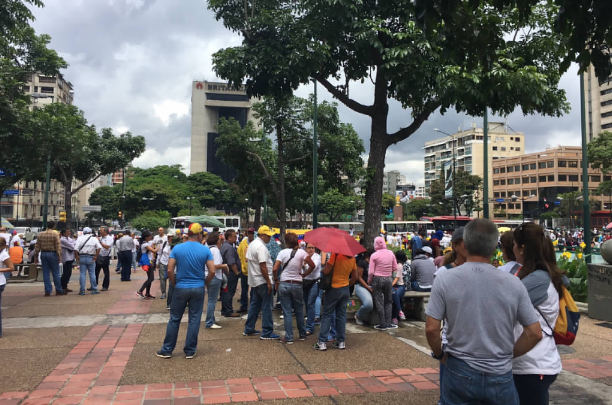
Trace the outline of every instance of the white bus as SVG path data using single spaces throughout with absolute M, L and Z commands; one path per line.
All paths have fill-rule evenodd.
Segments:
M 222 234 L 227 229 L 233 229 L 237 231 L 241 228 L 241 221 L 240 217 L 236 216 L 210 216 L 222 223 L 225 226 L 219 227 L 219 230 Z M 181 230 L 185 234 L 190 223 L 190 216 L 184 216 L 182 217 L 178 217 L 172 218 L 171 228 L 168 230 L 173 233 L 177 230 Z M 207 226 L 203 224 L 206 229 L 212 231 L 213 226 Z
M 363 223 L 359 222 L 318 222 L 319 227 L 332 228 L 336 228 L 350 233 L 351 229 L 353 231 L 353 235 L 355 236 L 364 231 L 364 227 Z
M 396 234 L 396 233 L 404 235 L 410 232 L 411 233 L 418 230 L 422 228 L 426 230 L 428 236 L 435 232 L 434 224 L 429 221 L 381 221 L 381 228 L 388 234 Z

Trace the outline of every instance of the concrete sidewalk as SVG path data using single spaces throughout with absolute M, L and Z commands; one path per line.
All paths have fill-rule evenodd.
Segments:
M 242 336 L 245 319 L 221 317 L 217 303 L 217 322 L 223 329 L 206 330 L 202 322 L 196 358 L 187 361 L 182 354 L 187 325 L 182 325 L 174 357 L 167 360 L 156 358 L 155 353 L 162 346 L 168 315 L 164 299 L 142 300 L 133 294 L 146 278 L 140 270 L 132 276 L 133 282 L 120 282 L 119 276 L 112 272 L 110 291 L 95 295 L 44 296 L 42 283 L 8 285 L 3 295 L 3 337 L 0 341 L 0 405 L 17 404 L 191 404 L 273 400 L 279 403 L 340 404 L 385 403 L 436 404 L 439 396 L 437 361 L 430 357 L 422 321 L 402 322 L 398 331 L 378 332 L 368 327 L 356 325 L 350 316 L 347 326 L 347 350 L 341 351 L 331 348 L 322 353 L 311 349 L 317 335 L 288 346 L 277 342 Z M 601 358 L 612 351 L 612 331 L 587 318 L 582 320 L 580 332 L 571 353 L 562 356 L 568 363 L 551 390 L 551 403 L 564 404 L 588 401 L 590 405 L 612 403 L 612 358 Z M 274 311 L 275 331 L 282 336 L 283 326 L 279 311 Z M 74 274 L 71 285 L 77 291 L 78 275 Z M 157 279 L 151 294 L 159 295 Z

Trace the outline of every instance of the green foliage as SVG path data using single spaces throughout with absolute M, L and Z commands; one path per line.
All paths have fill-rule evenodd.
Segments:
M 573 191 L 568 193 L 560 194 L 561 202 L 554 210 L 557 217 L 565 218 L 569 218 L 572 216 L 575 218 L 582 215 L 583 205 L 582 199 L 577 199 L 583 196 L 581 191 Z M 594 199 L 589 199 L 590 208 L 590 212 L 592 212 L 600 209 L 601 203 Z
M 587 145 L 587 149 L 588 161 L 594 169 L 601 169 L 603 175 L 609 176 L 612 171 L 612 132 L 603 131 Z M 612 194 L 612 180 L 600 182 L 597 191 L 598 194 L 604 194 L 608 195 Z
M 170 225 L 171 215 L 168 211 L 145 211 L 140 215 L 136 218 L 131 221 L 131 226 L 136 229 L 143 230 L 143 229 L 154 230 L 160 227 L 167 227 Z
M 100 217 L 106 219 L 114 219 L 118 217 L 118 213 L 121 209 L 120 203 L 121 203 L 121 186 L 114 187 L 106 186 L 102 186 L 95 189 L 91 194 L 88 201 L 89 205 L 100 205 L 102 209 L 100 213 L 94 213 L 94 217 Z
M 337 222 L 355 213 L 359 198 L 355 195 L 345 195 L 336 189 L 330 189 L 320 196 L 318 201 L 321 211 L 327 214 L 330 222 Z
M 457 202 L 457 215 L 462 215 L 461 208 L 463 205 L 466 209 L 465 215 L 470 215 L 473 211 L 481 210 L 481 201 L 473 196 L 480 194 L 479 193 L 482 187 L 482 177 L 471 174 L 465 171 L 459 171 L 455 172 L 455 194 Z M 443 179 L 439 179 L 432 182 L 430 187 L 429 194 L 431 198 L 431 202 L 433 206 L 438 206 L 440 210 L 447 215 L 453 214 L 453 198 L 445 199 L 445 185 Z
M 384 193 L 383 192 L 381 208 L 381 213 L 386 215 L 387 213 L 388 215 L 390 210 L 392 215 L 393 213 L 393 209 L 396 204 L 396 197 L 390 194 Z
M 413 216 L 417 220 L 425 216 L 433 215 L 437 214 L 435 208 L 432 204 L 431 199 L 420 199 L 422 200 L 413 199 L 410 203 L 404 204 L 404 211 L 405 215 Z
M 566 276 L 569 278 L 570 282 L 569 290 L 575 301 L 582 302 L 586 302 L 588 294 L 588 268 L 584 257 L 582 253 L 581 249 L 577 249 L 575 255 L 571 255 L 568 251 L 564 254 L 567 256 L 563 256 L 556 262 L 559 268 L 567 272 Z

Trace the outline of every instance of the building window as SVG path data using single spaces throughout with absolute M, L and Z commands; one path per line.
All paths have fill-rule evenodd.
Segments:
M 603 179 L 605 181 L 610 181 L 612 180 L 612 176 L 604 176 Z
M 516 165 L 515 167 L 514 165 L 514 170 L 515 172 L 519 172 L 520 170 L 520 165 Z
M 602 113 L 601 116 L 603 118 L 612 117 L 612 111 L 604 113 Z
M 578 175 L 569 175 L 569 181 L 571 182 L 575 182 L 579 181 L 578 179 Z
M 602 129 L 607 129 L 612 128 L 612 123 L 610 123 L 602 125 Z
M 531 163 L 530 166 L 530 170 L 534 170 L 536 169 L 536 165 L 535 163 Z
M 510 147 L 510 150 L 513 151 L 514 149 L 514 147 Z
M 501 149 L 501 151 L 506 151 L 506 147 L 502 146 Z
M 511 142 L 513 139 L 514 141 L 514 137 L 510 137 Z
M 521 151 L 521 148 L 520 147 L 516 147 L 515 151 L 516 150 L 517 151 Z
M 591 176 L 591 181 L 594 182 L 601 182 L 601 176 L 597 175 L 598 176 Z
M 508 185 L 514 185 L 514 179 L 508 179 Z
M 507 169 L 507 172 L 510 173 L 514 171 L 514 167 L 513 166 L 509 166 Z
M 561 182 L 566 182 L 567 180 L 567 175 L 558 175 L 558 181 Z
M 522 196 L 521 195 L 521 191 L 519 190 L 520 191 L 516 191 L 515 195 L 518 197 Z
M 41 87 L 41 93 L 48 94 L 54 94 L 54 88 L 52 87 Z
M 538 168 L 540 169 L 544 169 L 546 168 L 546 164 L 548 163 L 545 162 L 539 162 L 538 164 Z
M 612 100 L 606 100 L 608 101 L 601 102 L 601 106 L 604 107 L 602 106 L 607 106 L 612 105 Z
M 510 203 L 508 205 L 507 203 L 508 209 L 513 209 L 514 208 L 514 204 Z
M 547 164 L 547 168 L 553 168 L 554 166 L 554 161 L 548 161 Z
M 494 192 L 493 195 L 494 198 L 499 198 L 499 194 L 501 193 L 498 192 Z
M 578 166 L 578 162 L 576 161 L 569 161 L 568 163 L 568 167 L 573 168 L 577 168 Z
M 522 166 L 522 170 L 524 171 L 528 171 L 529 169 L 529 164 L 525 164 L 523 165 Z
M 515 184 L 517 184 L 517 185 L 521 183 L 521 179 L 520 178 L 516 178 L 515 180 Z
M 500 180 L 500 185 L 506 185 L 506 181 L 507 180 L 504 179 Z
M 539 176 L 539 182 L 546 182 L 547 180 L 546 181 L 547 177 L 545 176 Z
M 554 182 L 554 175 L 549 175 L 547 176 L 548 178 L 548 182 Z
M 484 139 L 483 136 L 476 136 L 476 140 L 483 140 Z
M 515 209 L 521 209 L 521 204 L 515 204 Z
M 499 184 L 499 180 L 494 180 L 493 183 L 494 186 L 498 186 Z
M 500 195 L 500 197 L 505 198 L 506 196 L 506 192 L 501 192 Z
M 499 168 L 494 168 L 493 171 L 494 174 L 499 174 Z
M 567 161 L 565 161 L 559 160 L 558 163 L 558 167 L 567 167 Z
M 537 182 L 537 178 L 535 176 L 531 176 L 533 177 L 530 177 L 530 183 L 535 183 Z
M 500 169 L 500 173 L 502 174 L 506 173 L 506 169 L 505 167 L 501 167 Z M 471 158 L 470 161 L 467 163 L 471 163 Z
M 601 95 L 604 96 L 602 95 L 612 94 L 612 88 L 611 88 L 609 89 L 608 89 L 600 91 L 600 95 Z
M 497 151 L 498 149 L 498 147 L 497 146 L 493 146 L 492 149 L 493 151 Z

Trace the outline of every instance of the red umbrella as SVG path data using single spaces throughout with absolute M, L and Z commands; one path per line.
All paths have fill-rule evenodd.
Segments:
M 328 252 L 341 254 L 349 256 L 354 256 L 366 250 L 365 248 L 346 232 L 333 228 L 319 228 L 304 234 L 304 241 L 312 244 L 323 252 Z

